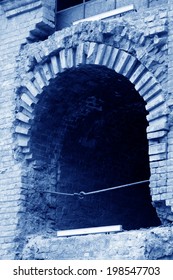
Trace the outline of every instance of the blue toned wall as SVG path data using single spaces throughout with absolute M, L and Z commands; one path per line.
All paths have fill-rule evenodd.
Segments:
M 88 184 L 93 187 L 100 185 L 109 187 L 115 180 L 111 167 L 115 165 L 119 174 L 133 174 L 137 168 L 134 164 L 138 159 L 138 166 L 143 163 L 133 150 L 134 146 L 141 152 L 143 146 L 146 152 L 144 158 L 145 174 L 138 174 L 133 177 L 126 177 L 126 181 L 149 179 L 147 201 L 154 210 L 158 221 L 148 225 L 132 225 L 124 232 L 111 237 L 102 235 L 101 239 L 115 243 L 124 236 L 145 234 L 138 228 L 143 227 L 163 225 L 158 231 L 169 239 L 172 235 L 166 226 L 173 223 L 173 188 L 172 117 L 172 31 L 173 5 L 172 0 L 165 7 L 165 1 L 128 1 L 115 1 L 116 8 L 130 4 L 135 4 L 137 10 L 105 21 L 87 22 L 73 26 L 68 23 L 67 28 L 55 32 L 55 1 L 35 1 L 14 1 L 2 0 L 0 4 L 0 34 L 1 38 L 0 81 L 0 185 L 1 199 L 0 212 L 1 218 L 0 251 L 2 259 L 46 258 L 46 253 L 49 259 L 72 258 L 72 253 L 66 254 L 54 253 L 58 249 L 48 251 L 55 242 L 56 230 L 68 226 L 72 227 L 81 226 L 74 223 L 75 218 L 80 212 L 79 221 L 87 211 L 88 220 L 83 222 L 82 226 L 89 226 L 88 221 L 94 223 L 95 212 L 80 201 L 69 204 L 68 198 L 60 199 L 49 194 L 45 195 L 43 190 L 76 192 L 76 185 L 80 191 L 81 181 L 83 189 L 85 182 L 84 178 L 88 177 L 85 192 Z M 73 135 L 76 135 L 76 127 L 81 127 L 87 115 L 86 131 L 81 133 L 75 142 L 87 148 L 90 153 L 94 146 L 103 143 L 93 135 L 96 128 L 100 131 L 99 138 L 103 137 L 101 132 L 105 127 L 99 114 L 103 111 L 103 102 L 108 106 L 109 102 L 104 98 L 96 96 L 96 92 L 101 91 L 99 79 L 103 81 L 103 89 L 108 82 L 105 77 L 109 78 L 115 71 L 121 78 L 121 87 L 133 87 L 132 92 L 137 92 L 136 107 L 140 106 L 140 114 L 144 115 L 142 132 L 144 131 L 143 145 L 136 144 L 125 147 L 132 152 L 130 157 L 125 151 L 124 162 L 130 164 L 124 173 L 124 167 L 118 169 L 117 161 L 107 161 L 105 172 L 95 163 L 93 169 L 84 164 L 87 153 L 82 157 L 76 143 L 76 150 L 71 150 Z M 87 246 L 82 237 L 75 237 L 76 244 L 83 242 L 84 246 L 93 248 L 93 252 L 83 252 L 73 258 L 131 258 L 160 259 L 172 256 L 172 251 L 162 252 L 158 256 L 143 252 L 138 255 L 132 254 L 128 256 L 116 252 L 103 254 L 101 245 L 96 257 L 97 236 L 87 236 Z M 61 249 L 68 241 L 69 252 L 73 251 L 74 238 L 57 240 L 57 244 L 61 243 Z M 98 204 L 98 209 L 103 217 L 102 224 L 106 219 L 102 211 L 108 203 L 101 198 L 95 200 Z M 127 213 L 130 208 L 128 204 L 129 197 L 139 197 L 134 190 L 134 195 L 123 193 Z M 97 11 L 95 3 L 101 1 L 87 1 L 89 11 Z M 40 249 L 44 254 L 37 256 L 30 252 L 33 242 L 35 251 Z M 72 204 L 74 204 L 75 217 L 68 218 Z M 88 128 L 93 122 L 92 115 L 98 123 L 89 132 Z M 49 247 L 43 248 L 42 238 L 45 237 Z M 83 88 L 90 90 L 92 95 L 87 96 Z M 111 217 L 119 215 L 112 215 L 114 206 L 110 206 Z M 129 160 L 133 155 L 135 159 L 132 165 Z M 111 6 L 114 1 L 105 1 Z M 83 77 L 77 85 L 75 81 L 79 81 L 79 76 Z M 87 209 L 81 214 L 79 209 Z M 107 155 L 114 151 L 108 149 Z M 104 181 L 99 177 L 102 172 Z M 93 79 L 93 70 L 97 79 Z M 58 20 L 62 26 L 61 16 Z M 112 130 L 110 138 L 114 139 Z M 73 21 L 70 15 L 67 20 Z M 94 172 L 96 164 L 98 172 Z M 129 218 L 123 220 L 124 225 Z M 103 148 L 104 155 L 106 159 L 106 152 Z M 150 245 L 146 243 L 146 249 Z

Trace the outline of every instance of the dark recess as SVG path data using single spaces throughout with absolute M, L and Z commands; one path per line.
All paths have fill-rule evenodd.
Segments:
M 56 185 L 58 191 L 67 192 L 91 191 L 123 184 L 149 179 L 150 174 L 148 152 L 148 144 L 146 132 L 147 125 L 145 103 L 133 86 L 126 78 L 102 66 L 89 65 L 67 70 L 61 74 L 53 81 L 40 102 L 36 115 L 37 122 L 31 136 L 33 149 L 37 155 L 36 142 L 38 145 L 39 132 L 43 131 L 48 137 L 40 137 L 40 144 L 44 147 L 41 155 L 48 159 L 56 156 L 57 164 L 56 168 L 60 167 L 60 175 Z M 54 229 L 66 229 L 121 224 L 125 230 L 161 225 L 152 205 L 148 183 L 133 187 L 92 195 L 84 198 L 56 196 L 53 208 L 54 214 Z

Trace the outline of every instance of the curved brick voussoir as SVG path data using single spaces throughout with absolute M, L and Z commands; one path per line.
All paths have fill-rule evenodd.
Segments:
M 77 66 L 75 64 L 75 55 L 76 49 L 72 48 L 68 48 L 66 51 L 67 55 L 66 53 L 67 61 L 67 67 L 70 68 Z
M 107 66 L 108 68 L 113 69 L 118 57 L 120 50 L 116 48 L 111 48 L 107 50 L 110 50 L 110 53 L 109 58 L 107 61 L 105 56 L 105 63 L 103 60 L 103 65 Z
M 99 44 L 98 47 L 94 63 L 95 64 L 99 65 L 103 63 L 103 61 L 105 54 L 107 46 L 104 44 Z
M 118 60 L 114 66 L 114 69 L 117 73 L 122 74 L 124 70 L 126 67 L 127 64 L 128 66 L 128 62 L 130 59 L 131 55 L 124 51 L 120 51 L 119 53 Z
M 29 143 L 30 137 L 27 135 L 18 134 L 17 137 L 18 145 L 21 147 L 28 147 Z
M 46 77 L 46 80 L 49 81 L 54 77 L 52 72 L 50 63 L 46 63 L 43 65 L 43 69 L 44 77 Z
M 25 82 L 26 89 L 27 88 L 30 93 L 30 95 L 34 97 L 35 98 L 39 97 L 38 96 L 41 92 L 42 91 L 37 88 L 39 87 L 35 87 L 37 86 L 32 82 L 33 81 L 27 80 Z
M 23 93 L 21 96 L 21 100 L 22 100 L 25 105 L 26 103 L 26 106 L 31 107 L 32 110 L 32 105 L 36 104 L 38 101 L 39 100 L 33 97 L 28 93 Z
M 142 95 L 143 90 L 144 92 L 147 91 L 148 87 L 149 89 L 153 86 L 153 82 L 152 79 L 154 79 L 152 74 L 151 73 L 147 71 L 147 72 L 144 73 L 144 74 L 138 81 L 135 85 L 135 88 L 136 90 L 141 92 Z M 151 84 L 151 87 L 148 86 Z
M 16 115 L 16 119 L 23 123 L 24 123 L 28 124 L 30 121 L 30 117 L 26 114 L 23 112 L 18 112 Z
M 163 95 L 162 90 L 162 88 L 155 78 L 155 77 L 152 76 L 150 72 L 146 72 L 145 74 L 141 76 L 138 82 L 135 86 L 136 90 L 137 90 L 141 93 L 140 94 L 144 99 L 147 102 L 155 96 L 159 94 Z
M 36 65 L 32 75 L 32 80 L 25 80 L 24 85 L 27 90 L 22 93 L 21 98 L 21 106 L 29 113 L 27 114 L 22 112 L 15 117 L 20 121 L 20 125 L 16 127 L 16 133 L 20 136 L 25 136 L 29 137 L 29 127 L 32 115 L 34 119 L 34 109 L 44 89 L 49 86 L 51 80 L 55 78 L 60 73 L 69 68 L 76 67 L 79 65 L 91 64 L 102 65 L 114 70 L 128 79 L 133 83 L 136 89 L 146 102 L 146 110 L 150 113 L 147 117 L 149 124 L 147 131 L 147 136 L 149 140 L 162 138 L 166 135 L 168 128 L 168 123 L 167 118 L 168 112 L 165 108 L 165 100 L 162 88 L 154 76 L 136 57 L 124 50 L 103 43 L 91 42 L 80 42 L 76 47 L 65 47 L 52 53 Z M 20 142 L 19 146 L 28 147 L 29 140 L 28 142 L 26 138 L 19 137 Z
M 138 66 L 129 78 L 130 81 L 135 85 L 147 71 L 147 69 L 141 64 L 138 65 Z
M 51 56 L 51 65 L 50 65 L 52 72 L 54 76 L 55 78 L 56 76 L 60 71 L 61 73 L 60 68 L 60 64 L 58 56 L 54 55 L 55 56 Z
M 90 43 L 89 43 L 87 55 L 86 64 L 94 64 L 96 57 L 98 49 L 98 44 L 93 42 L 92 42 Z
M 167 133 L 169 129 L 168 116 L 168 111 L 165 107 L 165 101 L 163 96 L 160 91 L 158 94 L 149 100 L 146 106 L 146 108 L 149 112 L 149 114 L 147 117 L 147 118 L 149 122 L 149 126 L 147 129 L 147 136 L 149 140 L 156 139 L 158 139 L 165 136 Z
M 86 44 L 82 43 L 78 45 L 76 49 L 75 57 L 74 58 L 76 67 L 77 66 L 82 64 L 86 64 L 86 56 L 85 49 L 85 45 Z
M 19 134 L 28 135 L 29 135 L 29 131 L 31 127 L 31 126 L 25 123 L 21 122 L 15 127 L 15 132 Z
M 36 70 L 36 73 L 35 71 L 34 76 L 38 86 L 39 86 L 40 90 L 41 91 L 42 91 L 44 87 L 49 85 L 49 81 L 44 73 L 43 67 L 40 66 L 38 70 Z
M 21 91 L 19 103 L 20 107 L 20 110 L 16 112 L 16 116 L 17 124 L 15 128 L 16 135 L 17 134 L 29 135 L 30 125 L 31 125 L 31 121 L 34 117 L 34 113 L 33 112 L 35 104 L 37 104 L 37 103 L 39 100 L 38 96 L 40 93 L 38 90 L 38 89 L 33 82 L 29 80 L 25 80 L 23 83 L 23 86 Z M 24 85 L 25 82 L 25 87 Z
M 146 102 L 150 102 L 148 101 L 157 95 L 161 95 L 159 94 L 162 93 L 162 89 L 160 85 L 158 84 L 153 85 L 155 84 L 153 84 L 151 88 L 150 89 L 150 90 L 143 95 L 141 94 Z M 163 101 L 165 101 L 164 97 L 163 96 Z
M 131 56 L 130 56 L 128 61 L 125 66 L 122 72 L 122 75 L 126 77 L 127 78 L 129 78 L 132 74 L 134 71 L 135 68 L 136 70 L 136 66 L 137 66 L 139 62 L 138 61 L 135 57 Z
M 60 71 L 64 71 L 64 70 L 75 66 L 75 54 L 74 49 L 70 48 L 66 49 L 64 49 L 59 52 L 59 67 Z
M 153 110 L 158 107 L 165 102 L 165 99 L 163 95 L 161 94 L 157 94 L 157 95 L 150 99 L 147 104 L 146 107 L 146 108 L 149 112 Z

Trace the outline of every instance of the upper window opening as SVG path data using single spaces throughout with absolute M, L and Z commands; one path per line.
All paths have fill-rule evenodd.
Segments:
M 62 0 L 64 1 L 57 0 L 56 3 L 56 13 L 55 17 L 56 25 L 56 30 L 60 30 L 62 29 L 70 26 L 76 21 L 87 18 L 115 9 L 116 5 L 115 6 L 115 1 L 111 0 L 106 0 L 108 1 L 102 0 Z
M 85 4 L 83 3 L 87 2 L 91 0 L 64 0 L 62 1 L 58 0 L 57 3 L 57 11 L 59 11 L 75 6 L 81 4 Z

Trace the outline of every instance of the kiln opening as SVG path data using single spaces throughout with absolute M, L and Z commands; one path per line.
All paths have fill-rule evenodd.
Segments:
M 141 227 L 160 226 L 160 222 L 152 205 L 148 183 L 86 196 L 82 200 L 75 196 L 47 194 L 43 191 L 67 193 L 71 194 L 82 191 L 87 192 L 135 182 L 145 180 L 149 180 L 150 174 L 146 128 L 147 127 L 145 103 L 133 86 L 126 78 L 103 66 L 88 65 L 70 69 L 58 75 L 44 91 L 42 98 L 37 106 L 34 123 L 31 133 L 31 145 L 35 161 L 32 165 L 33 200 L 28 205 L 32 214 L 32 224 L 34 216 L 41 228 L 66 229 L 122 224 L 123 229 L 137 229 Z

